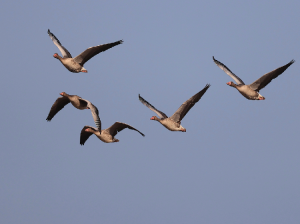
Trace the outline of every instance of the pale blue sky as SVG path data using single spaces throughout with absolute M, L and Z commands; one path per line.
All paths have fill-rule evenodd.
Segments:
M 0 8 L 1 40 L 0 48 L 2 53 L 0 57 L 2 75 L 0 93 L 2 97 L 1 115 L 0 186 L 0 224 L 67 223 L 143 224 L 190 223 L 270 224 L 300 223 L 300 193 L 299 104 L 300 62 L 299 1 L 184 1 L 180 2 L 168 1 L 43 1 L 3 1 Z M 89 100 L 98 107 L 103 128 L 107 128 L 116 121 L 128 123 L 144 133 L 145 138 L 132 130 L 125 130 L 116 135 L 120 142 L 112 144 L 105 144 L 92 135 L 83 147 L 79 143 L 80 131 L 84 125 L 95 126 L 89 110 L 79 111 L 68 105 L 49 122 L 45 120 L 53 103 L 62 91 L 80 96 Z M 295 63 L 260 92 L 266 101 L 249 101 L 225 83 L 233 80 L 214 64 L 212 56 L 226 65 L 248 85 L 264 74 L 295 59 Z M 89 47 L 123 39 L 124 43 L 96 56 L 85 64 L 88 73 L 70 73 L 60 62 L 53 58 L 53 53 L 60 53 L 47 34 L 47 29 L 54 33 L 74 57 Z M 139 102 L 138 94 L 168 115 L 172 115 L 182 103 L 204 87 L 208 83 L 212 84 L 207 92 L 181 122 L 188 132 L 170 132 L 157 122 L 149 120 L 154 113 Z

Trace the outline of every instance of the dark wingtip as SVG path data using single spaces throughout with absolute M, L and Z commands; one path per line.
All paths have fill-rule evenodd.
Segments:
M 139 93 L 139 100 L 143 103 L 145 101 L 140 95 Z
M 293 64 L 295 61 L 293 58 L 290 63 Z
M 51 34 L 50 30 L 49 28 L 47 33 L 50 34 Z
M 121 44 L 125 41 L 122 40 L 117 41 L 120 43 L 118 44 Z

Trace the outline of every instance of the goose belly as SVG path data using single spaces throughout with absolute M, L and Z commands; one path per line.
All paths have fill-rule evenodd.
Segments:
M 105 133 L 102 131 L 101 130 L 101 135 L 98 131 L 98 134 L 96 136 L 102 141 L 106 143 L 110 143 L 113 142 L 113 136 L 110 135 Z
M 162 119 L 161 124 L 167 128 L 168 130 L 173 131 L 180 131 L 180 125 L 177 123 L 168 119 L 164 120 L 163 121 Z
M 74 61 L 72 58 L 68 58 L 64 59 L 61 61 L 64 66 L 71 72 L 77 73 L 81 72 L 82 66 Z
M 244 86 L 237 88 L 240 93 L 246 98 L 251 100 L 255 100 L 258 99 L 259 93 L 258 93 L 250 88 L 249 86 L 245 85 Z

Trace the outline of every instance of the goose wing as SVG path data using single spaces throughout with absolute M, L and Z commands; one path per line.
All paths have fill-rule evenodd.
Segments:
M 138 132 L 143 136 L 146 136 L 138 130 L 131 126 L 125 123 L 119 122 L 115 122 L 112 126 L 107 129 L 106 130 L 113 136 L 114 136 L 119 132 L 126 128 L 137 131 Z
M 66 48 L 62 46 L 60 42 L 53 33 L 52 34 L 48 28 L 48 34 L 51 39 L 56 46 L 57 46 L 61 53 L 64 59 L 65 58 L 72 58 L 71 54 L 69 52 Z
M 202 90 L 193 96 L 182 104 L 179 108 L 170 118 L 171 119 L 176 122 L 180 122 L 188 112 L 201 98 L 210 86 L 210 84 L 207 84 Z
M 74 58 L 74 61 L 78 63 L 83 66 L 87 61 L 93 57 L 101 52 L 105 51 L 113 47 L 122 43 L 124 42 L 121 40 L 115 42 L 91 47 L 87 49 L 83 52 Z
M 259 91 L 260 90 L 270 83 L 272 80 L 276 78 L 281 74 L 291 65 L 296 61 L 292 60 L 287 64 L 272 71 L 264 75 L 248 86 L 255 91 Z
M 94 130 L 95 131 L 97 131 L 97 129 L 93 127 L 89 126 L 84 126 L 82 130 L 81 129 L 80 138 L 80 144 L 83 145 L 84 145 L 87 140 L 93 133 L 85 131 L 87 128 L 90 128 Z
M 70 104 L 70 99 L 69 101 L 68 97 L 62 96 L 64 97 L 59 97 L 54 103 L 51 108 L 47 118 L 46 119 L 47 121 L 51 121 L 51 120 L 60 110 L 64 108 L 64 106 L 68 104 L 69 102 Z
M 85 101 L 87 102 L 87 106 L 91 111 L 94 121 L 100 133 L 101 133 L 101 121 L 99 115 L 99 113 L 97 107 L 93 105 L 90 101 L 86 100 Z
M 157 114 L 161 119 L 164 118 L 168 118 L 168 116 L 164 113 L 158 110 L 148 102 L 139 95 L 139 99 L 142 103 L 143 104 L 149 108 L 151 110 Z
M 240 84 L 245 85 L 243 81 L 228 68 L 222 63 L 218 61 L 213 57 L 214 62 L 216 63 L 219 68 L 220 68 L 235 81 L 238 85 Z

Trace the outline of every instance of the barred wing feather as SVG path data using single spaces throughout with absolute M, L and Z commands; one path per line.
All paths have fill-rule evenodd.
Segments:
M 71 54 L 69 52 L 66 48 L 62 46 L 60 42 L 53 33 L 52 34 L 48 28 L 48 34 L 51 39 L 56 46 L 57 46 L 61 53 L 64 59 L 65 58 L 72 58 Z
M 142 103 L 143 104 L 149 108 L 151 110 L 157 114 L 161 119 L 164 118 L 168 118 L 168 116 L 164 113 L 158 110 L 148 102 L 139 95 L 139 99 Z
M 235 81 L 238 85 L 240 84 L 245 85 L 243 81 L 237 76 L 228 68 L 222 63 L 218 61 L 213 57 L 214 62 L 215 62 L 220 69 L 221 69 Z
M 180 122 L 188 112 L 201 98 L 210 86 L 210 84 L 207 84 L 202 90 L 193 96 L 182 104 L 179 108 L 170 118 L 171 119 L 176 122 Z

